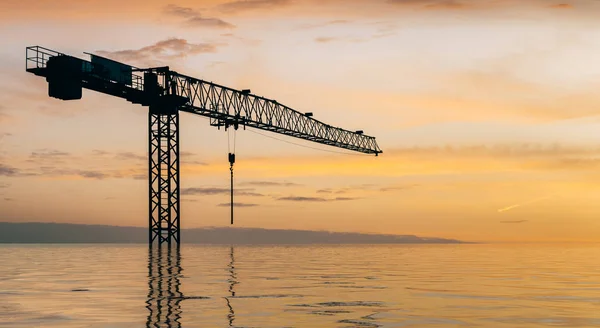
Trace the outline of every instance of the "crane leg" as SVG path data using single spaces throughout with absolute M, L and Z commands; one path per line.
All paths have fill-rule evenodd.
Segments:
M 159 246 L 164 243 L 180 245 L 180 194 L 179 183 L 180 179 L 179 168 L 179 111 L 174 107 L 158 107 L 150 106 L 148 121 L 149 139 L 149 246 L 156 242 Z

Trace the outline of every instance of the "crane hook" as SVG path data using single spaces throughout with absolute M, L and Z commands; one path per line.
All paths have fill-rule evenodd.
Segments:
M 235 154 L 233 153 L 229 153 L 228 156 L 229 161 L 230 165 L 230 179 L 231 183 L 230 196 L 231 216 L 231 225 L 233 225 L 233 217 L 234 219 L 233 212 L 234 204 L 233 191 L 234 193 L 233 186 L 233 166 L 235 162 Z

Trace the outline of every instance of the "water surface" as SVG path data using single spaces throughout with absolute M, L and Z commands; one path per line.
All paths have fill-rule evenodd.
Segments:
M 600 327 L 600 245 L 409 245 L 345 246 L 211 246 L 185 245 L 179 250 L 149 251 L 146 245 L 2 245 L 0 251 L 0 327 L 366 327 Z

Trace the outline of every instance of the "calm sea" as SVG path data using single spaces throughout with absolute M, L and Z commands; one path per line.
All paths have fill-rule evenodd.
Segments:
M 0 249 L 0 327 L 320 327 L 600 327 L 600 245 L 475 245 L 305 246 L 183 246 L 180 251 L 166 249 L 150 252 L 146 245 L 2 245 Z

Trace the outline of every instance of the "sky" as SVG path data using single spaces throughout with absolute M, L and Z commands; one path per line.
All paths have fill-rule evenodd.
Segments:
M 322 122 L 375 136 L 384 153 L 376 158 L 251 129 L 236 131 L 236 226 L 374 233 L 389 233 L 498 242 L 600 242 L 600 95 L 597 91 L 600 86 L 600 1 L 588 0 L 368 0 L 117 1 L 1 1 L 0 6 L 0 220 L 12 222 L 59 222 L 137 226 L 147 226 L 147 108 L 113 97 L 85 90 L 81 100 L 67 102 L 48 97 L 46 80 L 25 71 L 25 47 L 35 44 L 86 59 L 84 52 L 95 53 L 139 67 L 166 65 L 181 73 L 264 96 L 303 112 L 311 112 Z M 182 228 L 228 225 L 228 133 L 210 126 L 207 118 L 181 113 L 181 148 Z

